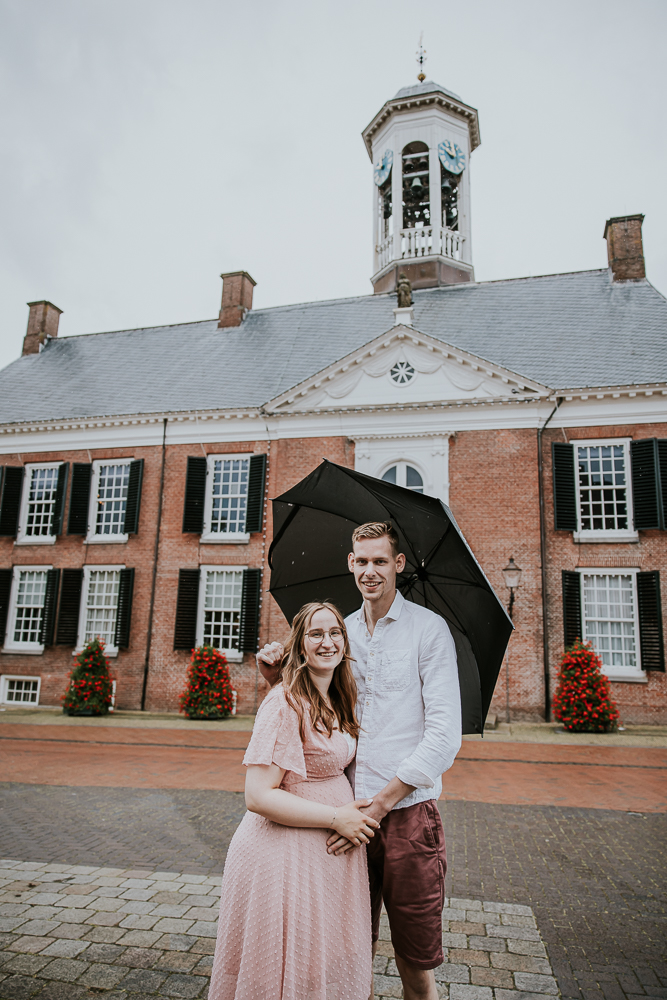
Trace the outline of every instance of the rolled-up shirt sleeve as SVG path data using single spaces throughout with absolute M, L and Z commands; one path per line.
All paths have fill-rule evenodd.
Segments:
M 456 649 L 449 627 L 443 619 L 435 619 L 421 637 L 419 655 L 419 673 L 422 690 L 425 723 L 423 737 L 412 753 L 402 761 L 396 773 L 400 780 L 415 787 L 431 788 L 445 771 L 451 767 L 461 746 L 462 720 Z

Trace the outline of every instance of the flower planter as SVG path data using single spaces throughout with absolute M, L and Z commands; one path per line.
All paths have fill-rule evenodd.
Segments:
M 188 715 L 188 719 L 194 721 L 217 721 L 225 719 L 230 717 L 230 712 L 225 714 L 213 714 L 204 716 L 192 715 Z
M 89 717 L 94 716 L 98 717 L 104 714 L 102 711 L 90 709 L 67 709 L 69 710 L 64 710 L 64 714 L 67 714 L 69 716 L 87 716 Z

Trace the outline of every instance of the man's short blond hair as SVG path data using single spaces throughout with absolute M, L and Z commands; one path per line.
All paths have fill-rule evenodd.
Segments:
M 381 521 L 377 522 L 368 522 L 357 527 L 352 534 L 352 542 L 353 546 L 358 541 L 362 539 L 373 539 L 385 537 L 389 539 L 393 555 L 397 557 L 399 553 L 399 538 L 397 533 L 393 526 L 391 521 Z

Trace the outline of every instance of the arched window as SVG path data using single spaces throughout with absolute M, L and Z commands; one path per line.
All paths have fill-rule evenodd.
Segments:
M 428 147 L 424 142 L 416 141 L 407 145 L 402 152 L 403 215 L 403 228 L 413 228 L 431 225 L 429 170 L 429 152 Z
M 412 466 L 405 462 L 401 461 L 390 467 L 382 476 L 382 480 L 391 483 L 413 490 L 414 492 L 423 493 L 423 480 L 419 472 Z

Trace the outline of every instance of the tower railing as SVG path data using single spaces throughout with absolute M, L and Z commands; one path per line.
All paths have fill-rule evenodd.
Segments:
M 393 235 L 388 236 L 376 246 L 377 270 L 381 269 L 396 259 L 411 259 L 437 255 L 458 261 L 462 260 L 464 238 L 459 232 L 443 227 L 415 227 L 401 230 L 395 244 Z

